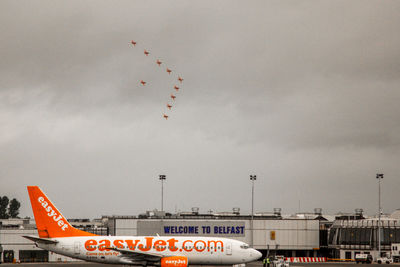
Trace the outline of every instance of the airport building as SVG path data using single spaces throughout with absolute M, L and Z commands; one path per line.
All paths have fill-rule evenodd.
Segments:
M 0 253 L 0 262 L 55 262 L 74 261 L 74 259 L 51 252 L 45 251 L 36 247 L 35 243 L 21 236 L 28 235 L 38 236 L 34 219 L 26 218 L 24 219 L 0 219 Z M 88 219 L 69 219 L 68 221 L 76 228 L 101 235 L 107 235 L 107 229 L 104 225 L 104 222 L 100 219 L 91 221 Z
M 230 212 L 210 214 L 199 214 L 195 208 L 192 212 L 180 213 L 175 215 L 167 214 L 157 214 L 157 212 L 149 212 L 138 217 L 132 217 L 116 216 L 108 217 L 108 227 L 111 235 L 151 235 L 206 236 L 214 236 L 225 237 L 239 240 L 247 243 L 265 254 L 271 253 L 293 257 L 304 256 L 312 257 L 320 255 L 320 217 L 313 214 L 312 218 L 294 216 L 289 218 L 283 218 L 280 213 L 280 209 L 276 210 L 275 213 L 258 213 L 253 216 L 247 215 L 241 215 L 237 212 Z
M 329 242 L 328 246 L 330 251 L 331 251 L 332 257 L 346 259 L 354 259 L 356 255 L 360 253 L 372 255 L 374 259 L 379 257 L 379 239 L 378 234 L 380 230 L 380 238 L 381 256 L 391 252 L 391 244 L 400 243 L 400 210 L 397 210 L 390 215 L 385 216 L 381 218 L 380 223 L 378 218 L 360 218 L 345 220 L 336 220 L 330 228 L 329 233 Z

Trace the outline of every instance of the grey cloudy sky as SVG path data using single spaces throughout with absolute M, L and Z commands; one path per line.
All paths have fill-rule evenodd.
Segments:
M 251 209 L 251 187 L 248 174 L 256 174 L 255 211 L 270 211 L 276 206 L 288 213 L 304 211 L 319 207 L 326 213 L 351 212 L 356 208 L 363 208 L 369 215 L 377 211 L 377 189 L 376 172 L 386 173 L 382 186 L 384 211 L 391 212 L 400 207 L 399 187 L 400 123 L 400 1 L 184 1 L 0 1 L 0 194 L 21 199 L 21 216 L 32 216 L 25 185 L 39 185 L 67 217 L 96 217 L 114 214 L 129 215 L 160 207 L 160 189 L 159 174 L 166 174 L 165 205 L 167 211 L 184 210 L 199 206 L 201 211 L 227 211 L 239 206 L 244 214 Z M 176 77 L 161 70 L 154 61 L 157 56 L 185 79 L 169 120 L 164 121 L 162 114 Z M 142 48 L 150 50 L 152 57 L 144 57 Z M 148 81 L 147 87 L 138 86 L 141 79 Z M 134 49 L 128 42 L 133 39 L 139 43 Z

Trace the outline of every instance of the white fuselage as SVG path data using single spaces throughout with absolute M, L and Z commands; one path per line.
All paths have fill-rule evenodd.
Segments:
M 142 254 L 169 256 L 183 256 L 188 258 L 189 264 L 201 264 L 228 265 L 244 263 L 254 261 L 261 257 L 261 253 L 254 249 L 250 248 L 243 242 L 231 239 L 214 237 L 169 236 L 84 236 L 80 237 L 69 237 L 51 238 L 51 240 L 55 240 L 59 242 L 55 244 L 48 244 L 38 243 L 38 246 L 43 249 L 74 258 L 90 261 L 115 264 L 135 264 L 142 265 L 144 261 L 131 262 L 136 261 L 134 257 L 129 257 L 131 252 L 136 252 Z M 108 248 L 118 248 L 120 252 Z

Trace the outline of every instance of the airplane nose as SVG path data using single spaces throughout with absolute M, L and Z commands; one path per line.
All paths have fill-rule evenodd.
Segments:
M 257 250 L 253 249 L 252 254 L 254 258 L 254 260 L 256 260 L 262 257 L 262 253 L 261 253 Z

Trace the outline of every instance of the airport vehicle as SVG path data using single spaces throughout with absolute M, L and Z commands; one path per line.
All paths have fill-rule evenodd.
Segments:
M 273 267 L 289 267 L 289 262 L 285 261 L 285 257 L 283 256 L 278 255 L 276 256 L 275 257 L 272 262 Z
M 263 255 L 245 243 L 240 241 L 226 238 L 214 237 L 180 236 L 100 236 L 74 228 L 65 218 L 38 186 L 28 186 L 28 191 L 37 227 L 39 237 L 35 236 L 23 236 L 35 242 L 38 247 L 52 252 L 87 261 L 114 264 L 123 264 L 147 266 L 176 267 L 184 267 L 190 264 L 205 265 L 228 265 L 241 264 L 259 259 Z
M 391 254 L 394 262 L 396 263 L 400 262 L 400 243 L 392 243 L 391 246 Z
M 393 259 L 390 257 L 386 256 L 384 257 L 380 257 L 376 259 L 378 260 L 376 260 L 378 264 L 386 263 L 387 264 L 393 263 Z
M 373 260 L 373 259 L 372 255 L 368 254 L 356 254 L 355 256 L 355 260 L 357 264 L 360 263 L 364 263 L 362 264 L 366 263 L 371 264 Z

